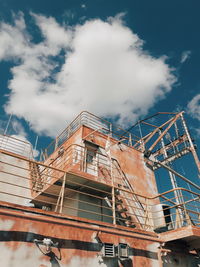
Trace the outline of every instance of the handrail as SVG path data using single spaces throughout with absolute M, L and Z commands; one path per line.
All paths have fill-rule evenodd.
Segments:
M 127 140 L 124 140 L 128 142 L 130 137 L 128 136 L 126 137 L 127 134 L 132 136 L 133 135 L 131 133 L 126 130 L 125 130 L 114 124 L 109 122 L 108 121 L 97 116 L 91 113 L 86 111 L 82 111 L 55 139 L 43 150 L 43 152 L 44 156 L 46 152 L 47 156 L 51 154 L 67 140 L 73 133 L 79 129 L 81 125 L 84 125 L 90 127 L 95 130 L 98 129 L 99 132 L 103 132 L 105 135 L 105 131 L 109 132 L 107 134 L 111 133 L 114 137 L 121 138 L 122 136 Z M 123 131 L 123 135 L 119 132 Z M 114 127 L 115 131 L 112 131 Z
M 169 230 L 191 224 L 198 226 L 200 222 L 199 213 L 199 202 L 200 196 L 198 192 L 193 192 L 192 190 L 181 187 L 169 190 L 165 192 L 151 196 L 146 196 L 137 192 L 133 192 L 131 188 L 126 189 L 115 184 L 114 185 L 110 184 L 110 188 L 102 188 L 93 184 L 83 183 L 73 179 L 66 185 L 66 194 L 63 199 L 66 201 L 63 204 L 59 203 L 55 204 L 56 200 L 59 196 L 59 191 L 49 191 L 47 198 L 41 198 L 42 205 L 51 206 L 56 206 L 68 209 L 76 210 L 81 212 L 91 214 L 87 216 L 100 216 L 97 218 L 102 218 L 102 216 L 112 221 L 112 213 L 113 211 L 110 206 L 105 203 L 105 195 L 110 203 L 111 207 L 114 201 L 111 197 L 111 188 L 113 185 L 116 199 L 115 202 L 116 219 L 118 223 L 129 227 L 130 224 L 126 221 L 132 222 L 132 225 L 139 228 L 152 230 L 156 228 L 160 228 L 164 227 Z M 32 189 L 28 182 L 32 182 L 33 187 L 37 181 L 27 173 L 32 169 L 30 163 L 37 165 L 40 171 L 45 171 L 38 177 L 43 179 L 42 182 L 44 188 L 38 188 L 36 195 L 38 196 L 52 184 L 51 179 L 58 179 L 62 182 L 66 173 L 77 174 L 72 169 L 64 170 L 61 168 L 50 166 L 40 162 L 25 158 L 7 151 L 0 151 L 5 154 L 13 157 L 22 159 L 23 161 L 27 162 L 26 167 L 23 163 L 21 167 L 14 164 L 6 158 L 1 160 L 1 163 L 8 164 L 8 169 L 5 169 L 0 170 L 14 180 L 2 180 L 0 182 L 9 186 L 18 187 L 29 193 Z M 0 194 L 6 194 L 8 195 L 7 199 L 17 197 L 23 199 L 32 200 L 31 195 L 24 195 L 24 192 L 17 190 L 6 191 L 1 190 Z M 69 154 L 69 158 L 73 156 L 73 153 L 77 148 L 82 150 L 85 147 L 73 144 L 68 147 L 64 153 Z M 183 203 L 176 203 L 176 197 L 174 197 L 173 192 L 178 190 L 184 191 L 183 198 Z M 72 206 L 68 200 L 73 200 L 73 199 L 81 204 L 79 208 Z M 83 198 L 78 199 L 74 198 L 74 193 L 82 194 Z M 101 208 L 105 209 L 110 212 L 108 214 L 101 213 Z M 89 198 L 96 199 L 96 201 L 90 203 Z M 15 167 L 22 169 L 22 172 L 16 171 Z M 140 206 L 136 202 L 137 197 L 142 206 Z M 118 198 L 117 189 L 121 193 Z M 14 167 L 14 169 L 9 170 L 9 166 Z M 105 155 L 101 154 L 103 158 L 107 158 Z M 102 182 L 97 180 L 96 182 L 102 184 Z M 190 194 L 195 197 L 190 198 Z M 89 181 L 86 176 L 84 179 Z M 120 199 L 123 201 L 121 205 Z M 171 222 L 169 222 L 169 218 L 171 218 Z
M 67 172 L 63 170 L 64 169 L 61 169 L 54 167 L 48 165 L 41 162 L 36 161 L 31 159 L 28 159 L 22 156 L 11 153 L 13 152 L 5 151 L 0 149 L 0 153 L 1 153 L 23 160 L 37 164 L 43 167 L 45 167 L 53 170 L 62 172 L 63 174 Z M 171 189 L 162 193 L 156 195 L 151 197 L 152 196 L 146 196 L 140 193 L 134 192 L 134 194 L 140 197 L 142 197 L 151 200 L 158 198 L 166 194 L 173 192 L 177 190 L 182 190 L 200 197 L 200 195 L 197 193 L 191 190 L 182 187 L 178 187 L 174 189 Z M 127 190 L 126 189 L 115 186 L 115 189 L 120 189 L 122 191 L 129 193 L 131 193 L 131 191 Z M 82 146 L 78 145 L 76 146 L 80 146 L 80 147 Z M 100 154 L 104 156 L 106 155 Z M 71 146 L 74 145 L 73 143 Z
M 0 134 L 0 150 L 4 150 L 9 151 L 16 154 L 31 158 L 33 159 L 33 148 L 30 142 L 20 139 L 10 135 L 4 134 Z

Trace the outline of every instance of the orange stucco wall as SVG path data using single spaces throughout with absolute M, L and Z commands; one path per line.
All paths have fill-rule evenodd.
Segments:
M 136 193 L 143 194 L 147 196 L 153 196 L 157 194 L 157 188 L 153 171 L 146 167 L 143 157 L 142 153 L 124 144 L 118 144 L 116 140 L 110 137 L 110 147 L 111 157 L 117 160 L 122 170 L 131 184 L 133 188 Z M 104 149 L 108 140 L 108 136 L 84 126 L 81 126 L 61 147 L 66 151 L 70 146 L 74 144 L 84 146 L 84 138 L 98 145 Z M 45 162 L 48 166 L 50 163 L 52 167 L 56 167 L 58 159 L 58 152 L 60 148 L 58 148 Z M 75 166 L 71 169 L 72 166 L 68 166 L 71 170 L 79 172 L 80 168 L 79 169 Z M 87 179 L 92 177 L 86 173 L 79 173 L 79 175 L 86 175 Z M 103 179 L 100 181 L 108 183 L 110 179 Z
M 151 234 L 134 231 L 123 231 L 105 224 L 101 225 L 96 225 L 88 220 L 84 222 L 83 221 L 71 220 L 61 217 L 51 217 L 56 214 L 49 212 L 43 213 L 34 211 L 30 209 L 21 211 L 16 207 L 12 210 L 0 208 L 0 237 L 0 248 L 2 257 L 1 262 L 2 266 L 7 267 L 25 267 L 29 266 L 36 267 L 75 267 L 80 266 L 87 267 L 92 266 L 96 267 L 141 266 L 154 267 L 158 266 L 158 249 L 159 243 L 155 234 Z M 113 258 L 103 258 L 101 254 L 102 243 L 107 242 L 117 245 L 120 243 L 127 243 L 129 247 L 129 258 L 124 261 L 120 261 L 117 257 Z M 54 256 L 59 256 L 59 252 L 57 248 L 53 248 L 52 257 L 43 255 L 35 244 L 33 239 L 42 240 L 49 237 L 53 242 L 58 242 L 61 253 L 61 261 Z
M 157 188 L 155 178 L 153 171 L 148 168 L 145 164 L 144 159 L 142 153 L 122 143 L 118 144 L 116 140 L 110 137 L 110 151 L 111 157 L 117 160 L 122 170 L 128 179 L 132 186 L 135 192 L 141 194 L 148 196 L 153 196 L 157 194 Z M 82 137 L 87 136 L 87 140 L 94 142 L 100 146 L 105 148 L 106 144 L 108 141 L 108 137 L 98 132 L 93 133 L 92 130 L 86 127 L 83 127 Z M 92 133 L 90 136 L 87 134 Z

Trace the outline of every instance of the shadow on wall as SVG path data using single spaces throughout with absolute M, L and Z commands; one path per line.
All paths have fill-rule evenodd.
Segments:
M 61 260 L 61 256 L 59 257 L 57 257 L 55 253 L 51 251 L 52 252 L 50 252 L 46 254 L 45 255 L 49 257 L 49 260 L 51 264 L 51 267 L 61 267 L 58 261 L 59 260 Z
M 41 251 L 44 255 L 48 257 L 47 259 L 51 264 L 51 266 L 48 262 L 48 266 L 39 266 L 42 267 L 62 267 L 62 265 L 59 261 L 61 260 L 61 253 L 62 249 L 70 249 L 83 251 L 96 252 L 97 256 L 101 252 L 102 248 L 102 244 L 100 240 L 96 243 L 79 240 L 67 239 L 61 239 L 53 237 L 49 237 L 31 232 L 15 231 L 0 231 L 0 242 L 13 242 L 34 243 Z M 147 259 L 151 259 L 158 260 L 158 257 L 156 252 L 149 251 L 144 249 L 139 249 L 131 247 L 129 249 L 129 258 L 125 259 L 115 258 L 99 258 L 99 264 L 104 263 L 108 267 L 120 267 L 118 266 L 127 267 L 132 267 L 133 263 L 131 259 L 132 256 L 139 256 Z M 52 251 L 48 245 L 48 241 L 52 246 Z M 46 245 L 44 247 L 44 240 Z M 88 267 L 87 265 L 82 267 Z
M 61 267 L 58 261 L 58 260 L 60 261 L 62 257 L 61 256 L 61 251 L 59 246 L 58 248 L 58 243 L 56 243 L 54 244 L 51 239 L 46 239 L 48 238 L 44 239 L 42 240 L 44 241 L 40 241 L 36 239 L 35 238 L 34 242 L 43 255 L 47 256 L 48 257 L 51 264 L 51 267 Z M 57 249 L 57 253 L 58 255 L 55 254 L 52 249 L 52 245 Z M 42 243 L 42 247 L 41 245 Z
M 133 265 L 133 264 L 131 259 L 127 259 L 125 260 L 121 260 L 120 262 L 123 267 L 132 267 Z
M 103 263 L 108 267 L 133 267 L 133 263 L 131 259 L 126 259 L 122 260 L 115 258 L 105 258 L 99 261 L 100 264 Z

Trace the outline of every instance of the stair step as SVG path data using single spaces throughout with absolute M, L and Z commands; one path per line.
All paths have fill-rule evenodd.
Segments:
M 120 195 L 120 193 L 119 189 L 116 189 L 115 191 L 115 195 Z
M 125 189 L 129 189 L 129 186 L 125 185 L 123 186 Z
M 119 205 L 123 203 L 123 200 L 121 199 L 117 199 L 116 197 L 116 205 Z
M 126 219 L 126 221 L 131 221 L 131 216 L 127 216 Z
M 131 224 L 130 226 L 129 224 L 129 227 L 134 228 L 136 228 L 136 225 L 135 224 Z
M 123 213 L 127 212 L 127 209 L 126 208 L 121 208 L 120 210 L 116 210 L 118 211 L 116 212 Z

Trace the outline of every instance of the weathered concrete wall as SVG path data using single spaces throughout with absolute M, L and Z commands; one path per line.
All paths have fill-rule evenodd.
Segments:
M 63 203 L 64 205 L 62 212 L 65 214 L 67 214 L 73 216 L 78 216 L 78 208 L 79 194 L 77 193 L 73 193 L 71 197 L 74 199 L 67 198 L 69 199 L 65 199 Z M 54 208 L 53 209 L 54 211 Z
M 30 200 L 31 195 L 30 186 L 30 177 L 29 164 L 27 161 L 19 159 L 16 157 L 11 156 L 0 153 L 0 191 L 2 191 L 5 193 L 0 193 L 0 199 L 1 201 L 5 201 L 17 204 L 26 205 Z
M 79 208 L 78 215 L 78 217 L 88 218 L 89 219 L 107 222 L 112 223 L 112 210 L 110 209 L 102 208 L 104 207 L 108 207 L 107 203 L 104 201 L 102 201 L 91 196 L 81 195 L 80 193 L 80 200 L 78 208 Z M 87 204 L 90 203 L 92 204 Z M 85 211 L 87 210 L 88 212 Z
M 97 221 L 101 221 L 105 222 L 112 223 L 112 209 L 110 208 L 105 200 L 96 198 L 89 196 L 77 193 L 72 193 L 74 194 L 68 195 L 65 200 L 64 198 L 62 213 L 67 215 L 79 217 L 93 220 Z M 53 205 L 52 210 L 55 210 L 55 205 Z
M 117 140 L 95 131 L 85 126 L 81 126 L 71 137 L 46 160 L 45 164 L 46 164 L 52 167 L 58 167 L 68 172 L 67 173 L 66 179 L 70 180 L 70 173 L 74 174 L 73 178 L 75 182 L 78 181 L 78 177 L 82 177 L 92 181 L 100 182 L 112 186 L 111 171 L 111 163 L 108 156 L 107 146 L 109 146 L 110 155 L 114 160 L 112 164 L 112 176 L 114 180 L 114 185 L 123 189 L 127 189 L 131 191 L 132 189 L 137 193 L 150 197 L 157 195 L 157 188 L 153 171 L 146 167 L 142 154 L 136 150 L 123 144 L 118 144 Z M 64 201 L 64 205 L 68 206 L 72 205 L 72 209 L 64 207 L 63 212 L 70 215 L 73 215 L 96 220 L 101 220 L 109 222 L 113 220 L 103 214 L 107 211 L 107 215 L 111 215 L 109 211 L 102 208 L 100 203 L 98 203 L 97 199 L 84 197 L 82 195 L 75 201 L 69 199 Z M 146 199 L 138 197 L 137 202 L 131 194 L 122 193 L 121 195 L 126 199 L 132 199 L 130 204 L 127 200 L 122 201 L 129 213 L 134 214 L 140 217 L 138 226 L 146 224 L 145 211 L 141 211 L 141 206 L 139 202 L 144 203 Z M 84 143 L 85 138 L 88 142 L 92 142 L 88 144 L 97 144 L 98 149 L 94 153 L 94 157 L 93 161 L 89 162 L 86 160 L 87 156 L 88 147 L 84 150 L 84 147 L 89 145 Z M 57 177 L 49 182 L 53 184 L 59 178 L 63 177 L 63 172 L 52 171 L 52 176 Z M 73 150 L 67 150 L 74 145 L 77 145 L 77 149 L 81 149 L 81 156 L 79 153 L 76 160 Z M 158 198 L 150 203 L 152 205 L 158 204 Z M 98 205 L 99 206 L 84 204 L 84 201 Z M 130 206 L 137 206 L 137 211 L 132 210 Z M 153 225 L 152 219 L 148 219 L 148 224 Z M 91 213 L 87 212 L 84 212 L 84 209 L 93 211 Z M 127 181 L 131 185 L 131 189 L 127 185 Z M 46 185 L 43 189 L 47 189 L 50 185 Z M 59 154 L 59 149 L 63 150 L 61 154 Z M 62 164 L 59 166 L 60 162 L 65 162 Z M 133 221 L 137 221 L 134 218 Z M 81 211 L 76 210 L 77 208 Z
M 82 127 L 81 127 L 68 139 L 59 147 L 55 150 L 45 162 L 46 165 L 50 165 L 50 163 L 52 167 L 56 167 L 59 166 L 59 162 L 58 162 L 60 157 L 59 156 L 59 152 L 61 148 L 61 147 L 65 150 L 73 144 L 81 145 L 82 143 Z
M 116 139 L 110 138 L 110 150 L 112 158 L 116 159 L 118 162 L 122 171 L 124 172 L 127 178 L 137 193 L 144 194 L 148 196 L 152 196 L 157 194 L 157 188 L 154 173 L 145 165 L 142 153 L 141 153 L 134 149 L 123 144 L 118 145 Z M 85 146 L 83 140 L 86 136 L 86 139 L 98 145 L 105 149 L 108 138 L 107 136 L 99 132 L 95 132 L 91 129 L 85 126 L 81 126 L 62 146 L 65 150 L 73 144 Z M 60 148 L 58 148 L 45 162 L 48 166 L 50 163 L 52 167 L 56 167 L 59 161 L 58 152 Z M 97 171 L 96 175 L 100 178 L 101 177 L 101 173 Z M 108 183 L 110 179 L 104 180 L 102 178 L 102 182 Z M 73 168 L 74 172 L 76 170 L 76 165 Z M 80 167 L 79 165 L 77 167 L 80 171 Z M 92 174 L 89 172 L 88 170 L 88 174 Z
M 195 255 L 183 253 L 179 252 L 180 253 L 169 253 L 165 256 L 162 256 L 162 261 L 163 267 L 196 267 L 200 266 L 200 258 Z
M 29 266 L 34 267 L 77 267 L 79 266 L 88 267 L 92 266 L 97 267 L 130 267 L 134 266 L 159 267 L 157 251 L 158 252 L 159 243 L 155 235 L 131 230 L 129 232 L 112 227 L 108 224 L 96 225 L 88 220 L 84 222 L 80 220 L 78 221 L 64 219 L 62 216 L 55 218 L 55 214 L 51 212 L 46 212 L 46 216 L 42 215 L 41 212 L 34 214 L 32 208 L 30 213 L 27 209 L 23 212 L 16 209 L 12 211 L 0 208 L 0 238 L 1 266 L 6 267 L 25 267 Z M 113 258 L 103 258 L 101 255 L 102 243 L 107 242 L 117 245 L 120 243 L 127 243 L 129 246 L 129 251 L 130 257 L 126 260 L 120 261 L 117 257 Z M 58 242 L 60 247 L 61 255 L 61 260 L 59 260 L 59 252 L 57 248 L 53 248 L 52 252 L 47 255 L 43 255 L 34 242 L 34 239 L 42 240 L 49 237 L 53 242 Z
M 105 148 L 106 146 L 110 147 L 110 151 L 111 157 L 117 160 L 122 170 L 131 184 L 136 193 L 143 194 L 147 196 L 153 196 L 157 194 L 157 187 L 155 179 L 154 172 L 146 167 L 142 153 L 134 149 L 123 144 L 118 144 L 116 140 L 111 137 L 108 144 L 108 137 L 98 132 L 93 133 L 92 130 L 86 127 L 83 127 L 83 132 L 82 137 L 89 135 L 87 139 L 97 144 L 101 147 Z M 91 135 L 88 134 L 92 133 Z

